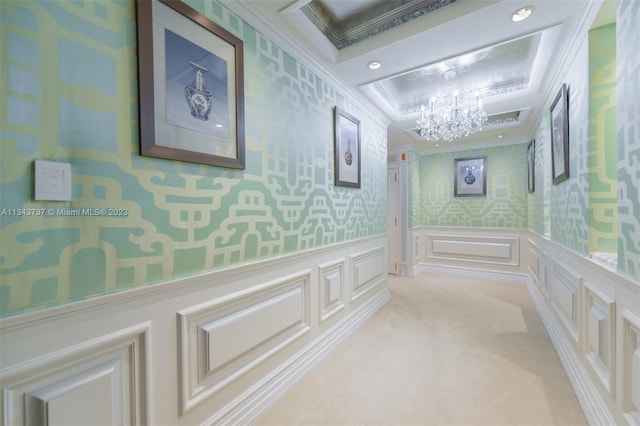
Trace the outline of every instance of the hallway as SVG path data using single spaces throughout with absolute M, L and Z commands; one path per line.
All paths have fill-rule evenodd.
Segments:
M 410 425 L 581 425 L 587 423 L 556 353 L 524 286 L 434 274 L 424 274 L 416 279 L 389 277 L 392 301 L 370 319 L 305 377 L 258 422 L 262 425 L 342 425 L 347 424 Z

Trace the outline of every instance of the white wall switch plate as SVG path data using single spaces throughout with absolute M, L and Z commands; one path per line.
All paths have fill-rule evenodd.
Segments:
M 35 160 L 35 200 L 63 201 L 71 201 L 71 169 L 70 164 L 57 162 L 39 160 Z

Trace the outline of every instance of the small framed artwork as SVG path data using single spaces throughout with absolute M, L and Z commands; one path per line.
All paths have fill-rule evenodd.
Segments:
M 553 102 L 550 109 L 552 169 L 552 174 L 553 184 L 557 184 L 569 178 L 569 127 L 568 104 L 568 94 L 566 84 L 563 84 Z
M 335 139 L 335 185 L 348 187 L 361 188 L 360 177 L 361 172 L 360 139 L 360 121 L 351 115 L 336 106 L 335 109 L 334 119 Z
M 487 184 L 486 180 L 487 172 L 487 156 L 478 156 L 476 157 L 458 158 L 454 160 L 454 197 L 473 197 L 486 196 L 486 190 Z
M 531 193 L 535 192 L 535 139 L 532 139 L 528 146 L 527 154 L 528 170 L 528 192 Z
M 140 130 L 140 155 L 240 169 L 245 169 L 244 124 L 243 49 L 242 41 L 181 1 L 161 0 L 137 0 L 138 55 Z

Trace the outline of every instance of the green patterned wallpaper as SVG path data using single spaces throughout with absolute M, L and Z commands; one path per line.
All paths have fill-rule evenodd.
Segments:
M 452 153 L 426 155 L 420 156 L 421 207 L 419 218 L 415 218 L 414 226 L 527 228 L 527 144 L 517 144 L 501 147 L 460 151 Z M 487 197 L 454 197 L 453 169 L 454 159 L 468 157 L 486 154 L 488 163 L 487 180 Z
M 550 200 L 551 164 L 550 151 L 548 147 L 550 134 L 550 127 L 549 116 L 547 112 L 539 123 L 534 135 L 535 145 L 535 179 L 534 192 L 528 194 L 528 222 L 529 228 L 541 235 L 550 236 Z
M 618 270 L 640 282 L 640 86 L 640 62 L 638 52 L 640 52 L 640 1 L 620 0 L 617 3 L 616 42 L 617 72 L 617 103 L 618 157 Z
M 615 23 L 591 30 L 588 37 L 589 43 L 589 184 L 589 251 L 617 252 L 617 151 L 616 104 L 616 84 Z
M 0 314 L 7 315 L 88 298 L 238 264 L 383 233 L 386 225 L 386 125 L 323 81 L 301 63 L 214 0 L 193 2 L 195 7 L 242 39 L 245 44 L 245 92 L 246 170 L 242 171 L 138 156 L 138 117 L 135 3 L 131 1 L 5 1 L 0 2 L 1 36 L 1 107 L 0 218 Z M 362 188 L 358 190 L 333 186 L 333 108 L 336 104 L 362 121 Z M 33 161 L 38 158 L 72 163 L 72 202 L 33 202 Z M 126 209 L 126 215 L 117 217 L 63 216 L 77 208 Z
M 588 214 L 589 192 L 588 185 L 589 181 L 588 156 L 589 127 L 588 104 L 588 45 L 585 37 L 568 71 L 564 81 L 568 86 L 569 114 L 569 179 L 551 187 L 550 202 L 550 212 L 551 238 L 568 248 L 578 253 L 586 256 L 589 252 L 589 229 Z

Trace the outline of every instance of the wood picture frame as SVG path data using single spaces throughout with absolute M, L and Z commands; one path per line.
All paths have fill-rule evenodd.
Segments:
M 245 169 L 243 41 L 181 1 L 172 0 L 136 0 L 137 19 L 140 137 L 140 155 L 239 169 Z
M 532 139 L 528 145 L 527 152 L 527 167 L 528 193 L 535 193 L 535 159 L 536 151 L 535 153 L 536 146 L 535 139 Z
M 459 158 L 454 159 L 454 197 L 479 197 L 486 196 L 487 192 L 487 156 L 477 156 L 473 157 Z
M 361 162 L 360 121 L 350 114 L 336 106 L 334 112 L 334 149 L 335 185 L 339 186 L 357 188 L 361 188 Z
M 569 151 L 569 126 L 568 103 L 568 92 L 566 84 L 562 85 L 550 107 L 551 141 L 552 173 L 553 184 L 557 184 L 569 178 L 570 174 Z

